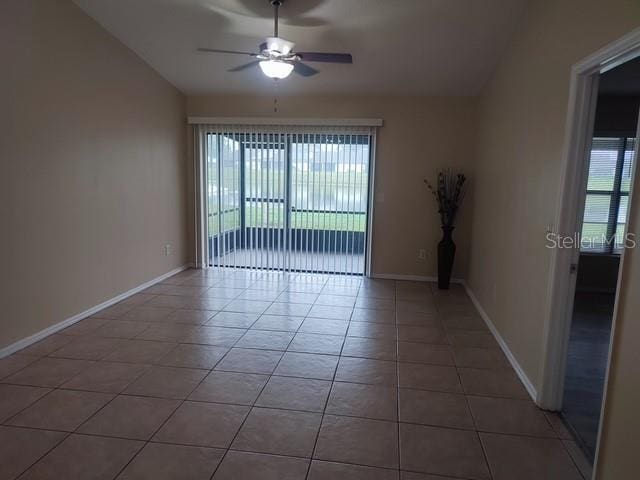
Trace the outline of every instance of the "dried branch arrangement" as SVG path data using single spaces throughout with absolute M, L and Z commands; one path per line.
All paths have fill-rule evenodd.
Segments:
M 455 172 L 451 169 L 444 169 L 438 173 L 437 182 L 436 186 L 432 185 L 426 178 L 424 181 L 428 188 L 434 196 L 437 201 L 442 227 L 453 227 L 458 209 L 466 193 L 466 177 L 464 174 Z

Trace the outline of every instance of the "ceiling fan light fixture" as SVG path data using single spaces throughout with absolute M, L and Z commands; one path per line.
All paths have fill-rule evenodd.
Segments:
M 295 66 L 291 63 L 277 60 L 270 59 L 272 60 L 264 60 L 259 62 L 259 65 L 262 71 L 267 77 L 277 79 L 283 79 L 289 76 L 293 70 Z

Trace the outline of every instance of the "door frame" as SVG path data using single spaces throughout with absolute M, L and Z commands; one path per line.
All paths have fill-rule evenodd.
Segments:
M 588 175 L 588 155 L 592 139 L 599 74 L 640 55 L 640 27 L 589 56 L 572 67 L 567 118 L 561 172 L 561 185 L 555 222 L 556 227 L 550 226 L 546 234 L 573 236 L 581 224 L 584 207 L 583 195 Z M 576 276 L 572 269 L 580 249 L 553 248 L 551 254 L 551 265 L 548 283 L 548 301 L 545 311 L 543 355 L 541 365 L 542 376 L 536 402 L 541 408 L 556 411 L 561 409 L 563 394 Z M 615 333 L 618 297 L 616 292 L 614 312 L 607 363 L 603 409 L 606 402 L 606 392 L 613 341 Z M 620 275 L 624 265 L 624 250 L 620 260 L 617 292 L 619 292 Z M 635 180 L 630 190 L 630 204 L 635 186 Z M 596 461 L 599 447 L 599 431 L 596 449 Z

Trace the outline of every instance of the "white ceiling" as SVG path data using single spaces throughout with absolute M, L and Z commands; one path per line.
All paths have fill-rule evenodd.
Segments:
M 285 0 L 281 13 L 280 36 L 296 43 L 298 51 L 350 52 L 354 58 L 354 65 L 311 64 L 322 72 L 311 79 L 293 75 L 280 83 L 279 92 L 295 94 L 381 94 L 476 95 L 490 76 L 516 25 L 526 0 Z M 189 94 L 225 93 L 273 93 L 273 82 L 262 75 L 258 68 L 231 74 L 226 70 L 251 59 L 243 56 L 198 53 L 195 48 L 201 46 L 254 52 L 263 38 L 273 33 L 272 8 L 267 0 L 73 0 L 87 13 L 184 93 Z

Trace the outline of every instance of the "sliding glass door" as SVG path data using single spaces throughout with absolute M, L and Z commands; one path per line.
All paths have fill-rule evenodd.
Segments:
M 364 272 L 365 248 L 365 236 L 367 224 L 369 179 L 370 139 L 364 135 L 339 135 L 313 134 L 294 136 L 291 143 L 291 197 L 290 214 L 293 243 L 292 248 L 297 254 L 295 263 L 301 270 L 335 272 L 358 273 Z
M 208 233 L 209 264 L 213 266 L 311 272 L 364 274 L 367 240 L 372 131 L 325 131 L 254 131 L 236 128 L 219 128 L 206 133 Z

